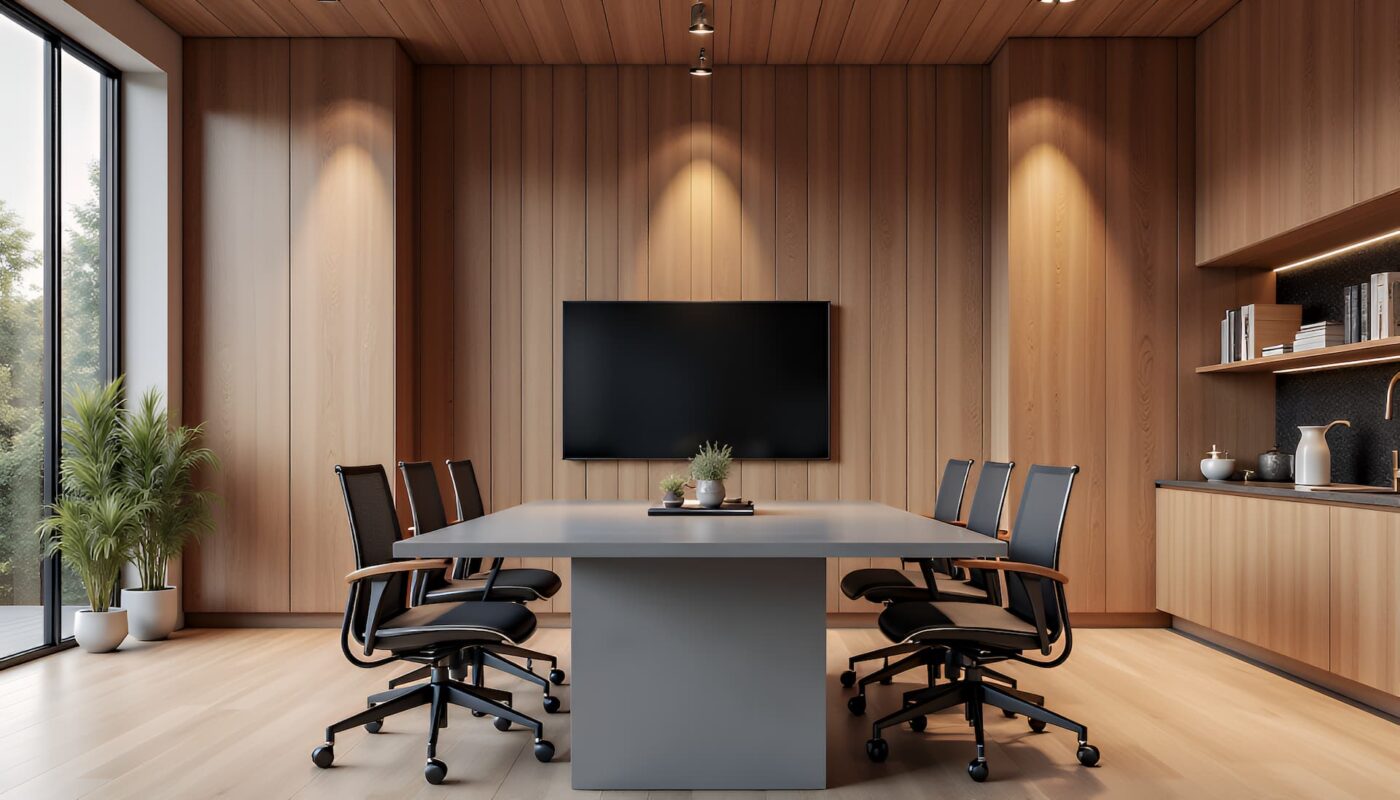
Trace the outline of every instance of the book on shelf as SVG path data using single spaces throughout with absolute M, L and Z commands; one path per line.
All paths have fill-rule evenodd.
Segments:
M 1348 344 L 1357 341 L 1356 334 L 1355 316 L 1357 309 L 1357 285 L 1343 287 L 1343 320 L 1342 325 L 1344 342 Z
M 1272 356 L 1292 353 L 1294 348 L 1292 343 L 1284 343 L 1266 347 L 1263 351 L 1263 356 Z
M 1371 306 L 1370 293 L 1370 283 L 1366 282 L 1358 285 L 1358 309 L 1356 315 L 1358 329 L 1357 341 L 1366 341 L 1371 338 L 1370 329 Z
M 1383 272 L 1372 275 L 1370 281 L 1371 309 L 1371 335 L 1373 339 L 1379 339 L 1400 336 L 1400 315 L 1396 311 L 1400 306 L 1400 272 Z
M 1299 328 L 1293 340 L 1293 352 L 1315 349 L 1339 345 L 1345 343 L 1345 324 L 1324 321 L 1303 326 Z
M 1290 344 L 1295 334 L 1300 331 L 1302 306 L 1294 304 L 1270 304 L 1256 303 L 1228 310 L 1220 325 L 1221 345 L 1220 363 L 1227 364 L 1243 360 L 1262 357 L 1266 349 L 1283 344 Z

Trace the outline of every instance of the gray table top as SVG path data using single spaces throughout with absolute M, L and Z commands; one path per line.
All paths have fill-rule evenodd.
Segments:
M 697 516 L 648 517 L 648 501 L 555 500 L 532 502 L 395 543 L 395 557 L 458 557 L 477 556 L 778 558 L 807 557 L 985 557 L 1006 555 L 1006 544 L 998 540 L 875 502 L 759 501 L 753 517 Z

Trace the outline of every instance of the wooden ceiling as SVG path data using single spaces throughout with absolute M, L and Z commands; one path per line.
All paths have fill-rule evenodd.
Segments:
M 690 0 L 255 0 L 139 0 L 183 36 L 369 36 L 397 38 L 418 63 L 684 64 L 694 59 L 702 40 L 687 33 Z M 1006 38 L 1016 36 L 1196 36 L 1239 0 L 1081 0 L 1053 6 L 1034 0 L 710 0 L 711 17 L 717 31 L 706 45 L 714 63 L 986 63 Z

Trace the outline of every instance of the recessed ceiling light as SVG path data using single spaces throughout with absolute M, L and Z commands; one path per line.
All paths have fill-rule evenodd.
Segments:
M 689 33 L 700 35 L 708 35 L 713 33 L 714 29 L 708 18 L 706 4 L 702 1 L 697 1 L 691 7 L 691 22 L 689 28 Z
M 1067 4 L 1072 2 L 1075 0 L 1039 0 L 1043 4 L 1052 5 Z
M 689 70 L 690 74 L 694 76 L 708 76 L 712 74 L 708 59 L 706 55 L 706 50 L 701 48 L 696 62 Z

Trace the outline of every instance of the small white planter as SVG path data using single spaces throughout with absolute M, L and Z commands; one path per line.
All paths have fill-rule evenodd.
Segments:
M 74 629 L 74 636 L 79 646 L 89 653 L 104 653 L 114 651 L 122 642 L 128 634 L 127 612 L 123 609 L 114 608 L 104 612 L 95 612 L 88 609 L 82 609 L 75 612 Z
M 696 480 L 696 496 L 700 505 L 705 508 L 719 508 L 723 503 L 725 496 L 725 488 L 722 481 Z
M 177 589 L 168 586 L 162 589 L 156 590 L 122 589 L 121 594 L 122 607 L 129 613 L 130 634 L 139 641 L 156 641 L 165 639 L 176 628 L 179 607 Z

